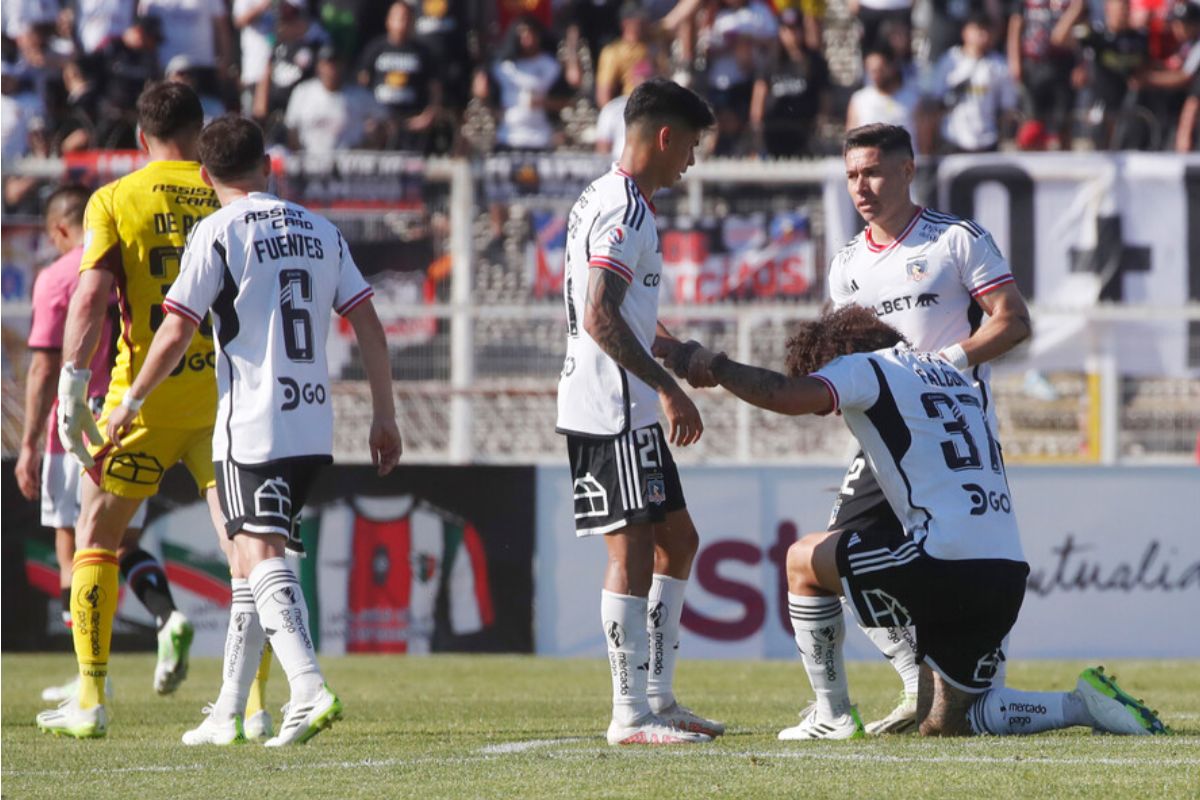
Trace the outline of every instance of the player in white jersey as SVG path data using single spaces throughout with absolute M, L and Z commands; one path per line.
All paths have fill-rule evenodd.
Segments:
M 265 193 L 269 171 L 260 128 L 244 118 L 226 115 L 204 128 L 199 143 L 203 180 L 214 188 L 223 208 L 195 226 L 182 257 L 181 271 L 163 303 L 166 317 L 122 405 L 125 411 L 110 417 L 107 434 L 117 443 L 146 395 L 170 373 L 210 307 L 218 344 L 218 416 L 212 440 L 223 529 L 233 542 L 233 577 L 246 581 L 235 594 L 221 693 L 200 727 L 184 735 L 185 744 L 225 744 L 242 739 L 242 713 L 265 633 L 289 680 L 291 695 L 278 735 L 266 742 L 267 747 L 303 743 L 341 717 L 342 704 L 325 684 L 314 653 L 302 589 L 282 556 L 316 472 L 331 460 L 333 423 L 325 348 L 331 310 L 343 315 L 354 327 L 371 390 L 374 415 L 369 434 L 370 450 L 381 475 L 390 472 L 400 456 L 401 442 L 395 420 L 386 339 L 370 299 L 372 295 L 337 228 L 321 216 Z
M 691 354 L 687 374 L 696 386 L 719 384 L 743 400 L 764 409 L 792 415 L 840 413 L 860 444 L 905 535 L 897 540 L 890 525 L 813 533 L 790 546 L 787 556 L 788 599 L 796 641 L 817 700 L 797 725 L 779 732 L 782 740 L 859 738 L 866 734 L 848 693 L 842 650 L 845 628 L 840 594 L 845 596 L 862 625 L 914 627 L 922 676 L 917 726 L 924 735 L 1023 734 L 1078 725 L 1112 733 L 1143 735 L 1167 732 L 1156 713 L 1121 690 L 1101 668 L 1085 669 L 1072 692 L 1026 692 L 995 686 L 994 677 L 1005 656 L 1002 643 L 1018 616 L 1028 574 L 1003 463 L 977 388 L 942 355 L 911 349 L 900 334 L 867 308 L 848 306 L 801 325 L 788 343 L 787 375 L 741 364 L 702 348 Z
M 699 539 L 686 508 L 678 473 L 657 419 L 660 403 L 670 428 L 670 443 L 685 446 L 699 439 L 703 426 L 695 405 L 652 355 L 659 342 L 672 339 L 656 319 L 663 260 L 651 198 L 657 190 L 673 186 L 692 163 L 701 134 L 715 122 L 710 107 L 694 93 L 668 80 L 658 79 L 641 84 L 631 95 L 625 109 L 626 140 L 619 163 L 582 193 L 569 215 L 564 290 L 567 315 L 567 352 L 558 391 L 557 430 L 565 435 L 572 473 L 577 536 L 603 535 L 609 558 L 600 607 L 613 685 L 613 717 L 606 736 L 610 744 L 669 744 L 708 741 L 725 727 L 696 715 L 678 703 L 672 691 L 684 592 Z
M 911 201 L 910 188 L 915 171 L 911 138 L 902 127 L 870 124 L 848 132 L 843 146 L 848 190 L 867 226 L 834 256 L 828 279 L 830 298 L 836 308 L 853 303 L 874 309 L 880 318 L 899 330 L 919 351 L 941 351 L 960 369 L 971 373 L 995 431 L 995 413 L 988 385 L 988 362 L 1011 349 L 1031 334 L 1029 313 L 1007 263 L 990 235 L 974 222 L 918 206 Z M 886 718 L 867 724 L 868 733 L 900 733 L 915 730 L 918 670 L 911 632 L 893 627 L 863 630 L 903 678 L 905 692 L 897 706 Z M 852 460 L 831 514 L 828 530 L 890 523 L 900 529 L 862 453 Z

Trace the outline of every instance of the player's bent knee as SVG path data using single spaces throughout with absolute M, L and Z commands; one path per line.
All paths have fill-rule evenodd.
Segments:
M 813 559 L 816 546 L 823 538 L 824 534 L 808 534 L 796 541 L 788 548 L 786 560 L 786 570 L 789 583 L 799 581 L 807 584 L 815 582 L 815 575 L 813 567 Z

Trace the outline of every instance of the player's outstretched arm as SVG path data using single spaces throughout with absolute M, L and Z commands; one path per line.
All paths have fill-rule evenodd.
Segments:
M 767 369 L 742 364 L 732 360 L 723 354 L 700 348 L 693 354 L 689 367 L 689 375 L 710 376 L 705 381 L 710 380 L 722 386 L 739 398 L 753 405 L 778 413 L 790 415 L 827 413 L 833 410 L 833 400 L 826 386 L 820 381 L 807 376 L 790 377 Z
M 97 347 L 104 327 L 106 310 L 114 282 L 112 274 L 101 269 L 89 269 L 82 273 L 70 303 L 64 329 L 62 369 L 59 377 L 57 421 L 58 434 L 64 449 L 71 453 L 86 467 L 94 466 L 84 440 L 85 433 L 93 445 L 99 445 L 101 436 L 87 402 L 87 389 L 91 376 L 88 366 Z
M 120 445 L 121 437 L 128 431 L 146 398 L 171 372 L 183 357 L 198 327 L 196 321 L 177 313 L 167 313 L 161 325 L 155 334 L 142 367 L 118 407 L 110 412 L 106 432 L 110 441 L 116 446 Z
M 952 352 L 954 348 L 949 348 L 944 352 L 959 369 L 972 365 L 988 362 L 1006 353 L 1032 335 L 1032 327 L 1030 313 L 1025 301 L 1015 283 L 1008 283 L 976 299 L 989 316 L 972 336 L 958 345 L 966 359 L 966 364 L 961 363 L 961 359 L 956 360 Z
M 373 463 L 377 466 L 379 475 L 386 475 L 395 467 L 402 453 L 402 439 L 396 423 L 390 362 L 384 330 L 372 302 L 368 299 L 355 307 L 345 316 L 355 331 L 363 364 L 371 389 L 373 416 L 369 437 L 369 444 Z
M 619 311 L 629 284 L 626 280 L 613 271 L 596 267 L 590 268 L 584 317 L 584 329 L 604 352 L 622 367 L 635 375 L 658 393 L 670 428 L 669 437 L 670 443 L 685 446 L 699 440 L 704 428 L 698 410 L 676 382 L 640 343 Z

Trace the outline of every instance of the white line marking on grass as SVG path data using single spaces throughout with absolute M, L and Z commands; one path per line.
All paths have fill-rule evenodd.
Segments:
M 584 737 L 568 737 L 567 738 L 530 740 L 487 745 L 478 751 L 484 755 L 502 755 L 525 752 L 535 749 L 564 744 L 587 741 Z

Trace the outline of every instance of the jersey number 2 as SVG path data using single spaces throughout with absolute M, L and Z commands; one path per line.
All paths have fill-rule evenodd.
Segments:
M 300 304 L 312 301 L 311 276 L 307 270 L 293 268 L 281 270 L 279 274 L 280 292 L 280 302 L 285 350 L 288 358 L 294 362 L 312 363 L 314 355 L 312 320 L 309 310 Z

